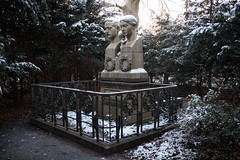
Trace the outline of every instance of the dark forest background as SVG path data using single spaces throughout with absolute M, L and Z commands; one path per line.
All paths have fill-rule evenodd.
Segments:
M 178 19 L 172 20 L 166 10 L 160 11 L 160 15 L 156 14 L 152 16 L 155 22 L 149 30 L 140 32 L 143 39 L 144 53 L 144 66 L 148 73 L 150 82 L 178 84 L 180 96 L 184 97 L 184 104 L 192 104 L 192 110 L 204 114 L 189 121 L 184 130 L 189 132 L 185 146 L 194 149 L 198 152 L 197 159 L 239 159 L 240 141 L 240 59 L 240 2 L 236 0 L 185 0 L 185 13 Z M 104 25 L 104 18 L 122 13 L 120 9 L 106 10 L 110 5 L 103 1 L 87 0 L 0 0 L 0 124 L 12 118 L 26 117 L 30 114 L 31 99 L 30 95 L 31 89 L 31 84 L 37 83 L 99 79 L 99 73 L 103 70 L 104 56 L 105 49 L 109 42 L 105 37 Z M 194 144 L 199 141 L 199 145 Z
M 103 69 L 104 54 L 105 48 L 109 41 L 105 39 L 105 34 L 103 26 L 104 18 L 116 14 L 121 14 L 119 10 L 111 11 L 106 11 L 107 4 L 102 1 L 89 0 L 85 1 L 55 0 L 1 0 L 0 6 L 0 86 L 1 106 L 8 105 L 22 106 L 25 95 L 29 95 L 30 91 L 30 84 L 36 83 L 78 80 L 90 80 L 94 79 L 98 80 L 99 74 Z M 185 95 L 191 92 L 198 92 L 204 95 L 204 91 L 210 88 L 218 89 L 223 91 L 225 97 L 233 104 L 239 104 L 240 68 L 240 5 L 238 1 L 234 0 L 229 1 L 219 0 L 203 0 L 199 1 L 189 0 L 185 0 L 185 12 L 182 18 L 173 21 L 167 13 L 155 16 L 156 23 L 153 27 L 156 32 L 142 31 L 141 34 L 144 44 L 144 51 L 145 67 L 148 72 L 150 82 L 173 83 L 178 85 L 186 91 Z

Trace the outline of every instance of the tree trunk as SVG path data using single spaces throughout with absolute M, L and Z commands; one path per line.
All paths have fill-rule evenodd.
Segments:
M 164 82 L 162 83 L 168 83 L 169 74 L 168 76 L 168 74 L 164 74 Z
M 17 82 L 17 78 L 15 77 L 13 78 L 14 80 L 11 85 L 12 87 L 12 99 L 14 102 L 14 106 L 16 107 L 20 106 L 19 105 L 18 101 L 19 103 L 18 96 L 18 91 Z
M 197 72 L 197 87 L 199 90 L 202 86 L 202 68 L 201 66 Z
M 211 82 L 212 75 L 212 71 L 211 68 L 208 74 L 208 88 L 212 88 L 211 84 L 212 80 Z
M 185 11 L 187 14 L 188 8 L 189 10 L 189 5 L 187 4 L 189 4 L 188 0 L 185 0 Z M 185 20 L 188 20 L 189 16 L 190 15 L 186 14 L 185 15 Z
M 150 82 L 153 83 L 153 76 L 150 72 L 149 76 L 150 78 Z
M 99 79 L 99 72 L 97 72 L 99 71 L 95 72 L 95 77 L 97 78 L 95 78 L 97 82 Z
M 210 14 L 209 12 L 211 21 L 212 23 L 213 15 L 213 0 L 210 0 L 210 9 L 209 10 Z
M 23 79 L 20 79 L 20 107 L 24 106 L 23 105 Z
M 134 16 L 136 19 L 137 17 L 137 19 L 139 23 L 139 18 L 138 14 L 139 8 L 139 4 L 140 0 L 126 0 L 125 4 L 123 6 L 115 5 L 118 7 L 123 10 L 124 14 L 125 15 L 129 15 L 129 14 Z

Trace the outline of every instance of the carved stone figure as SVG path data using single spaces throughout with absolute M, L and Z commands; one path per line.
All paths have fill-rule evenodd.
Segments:
M 143 54 L 142 39 L 137 35 L 138 23 L 137 19 L 132 15 L 125 15 L 120 20 L 120 30 L 119 34 L 118 34 L 121 38 L 121 47 L 119 41 L 119 36 L 117 39 L 116 36 L 116 31 L 119 31 L 117 27 L 113 28 L 113 21 L 105 23 L 105 26 L 108 37 L 111 39 L 111 43 L 109 45 L 106 50 L 105 57 L 105 68 L 101 75 L 101 80 L 120 82 L 148 82 L 148 75 L 146 71 L 143 67 Z
M 120 48 L 121 52 L 120 61 L 120 67 L 123 72 L 130 71 L 128 70 L 134 69 L 143 68 L 143 54 L 142 39 L 138 36 L 136 32 L 138 25 L 137 19 L 132 15 L 126 15 L 120 19 L 120 23 L 122 35 L 123 36 L 125 40 L 122 41 L 122 44 Z
M 112 19 L 107 19 L 105 23 L 105 29 L 107 36 L 111 41 L 111 42 L 107 47 L 105 51 L 105 70 L 110 71 L 112 71 L 117 68 L 115 67 L 118 66 L 118 61 L 116 59 L 117 54 L 120 52 L 120 40 L 118 36 L 118 33 L 120 29 L 119 21 L 117 19 L 111 18 Z

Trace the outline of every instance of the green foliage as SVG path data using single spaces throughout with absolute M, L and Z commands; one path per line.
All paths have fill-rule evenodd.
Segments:
M 33 63 L 25 61 L 26 57 L 25 54 L 24 54 L 12 47 L 11 47 L 15 42 L 16 41 L 12 38 L 2 38 L 0 41 L 1 48 L 0 49 L 0 94 L 4 96 L 9 95 L 11 96 L 15 103 L 15 106 L 18 106 L 22 104 L 23 100 L 23 82 L 24 80 L 28 80 L 30 76 L 30 73 L 39 72 L 41 72 L 41 69 L 33 64 Z M 20 93 L 21 97 L 19 102 L 18 98 L 18 86 L 20 86 Z
M 178 84 L 185 85 L 183 84 L 195 85 L 199 87 L 199 88 L 206 84 L 210 89 L 214 84 L 214 87 L 220 87 L 233 90 L 235 95 L 239 96 L 238 92 L 240 85 L 239 80 L 240 82 L 240 62 L 240 33 L 238 28 L 240 28 L 240 3 L 237 1 L 216 1 L 212 0 L 208 1 L 202 0 L 200 1 L 188 0 L 186 4 L 186 20 L 183 22 L 173 22 L 166 20 L 159 19 L 158 22 L 159 30 L 156 35 L 145 34 L 150 37 L 144 39 L 149 42 L 144 42 L 146 47 L 145 51 L 146 67 L 148 72 L 153 76 L 164 75 L 165 79 L 164 83 L 171 81 Z
M 239 83 L 236 82 L 239 81 L 239 75 L 237 70 L 239 70 L 239 63 L 235 63 L 239 60 L 239 44 L 240 34 L 238 28 L 240 27 L 239 14 L 240 3 L 236 1 L 222 1 L 218 2 L 212 1 L 210 5 L 207 1 L 196 2 L 194 1 L 190 1 L 190 6 L 188 12 L 189 18 L 187 22 L 191 25 L 192 31 L 187 37 L 187 43 L 188 47 L 183 57 L 183 62 L 187 64 L 190 63 L 192 64 L 194 69 L 201 84 L 207 81 L 209 88 L 211 85 L 212 75 L 218 80 L 215 82 L 218 86 L 231 88 L 238 87 L 239 89 Z
M 97 77 L 97 72 L 103 68 L 105 44 L 104 31 L 101 25 L 103 23 L 99 13 L 103 4 L 94 0 L 82 1 L 56 0 L 52 1 L 25 0 L 21 1 L 15 0 L 11 1 L 7 0 L 2 0 L 0 3 L 0 30 L 1 46 L 0 63 L 1 85 L 14 82 L 15 87 L 5 86 L 7 90 L 18 90 L 17 85 L 23 86 L 25 80 L 28 84 L 36 82 L 69 81 L 72 76 L 75 80 L 84 79 L 92 79 Z M 32 74 L 32 71 L 38 71 L 41 69 L 41 74 Z M 76 25 L 82 22 L 82 25 Z
M 16 40 L 14 48 L 26 53 L 28 60 L 38 65 L 42 69 L 44 77 L 43 75 L 40 81 L 59 81 L 70 80 L 71 74 L 77 78 L 81 74 L 90 74 L 88 77 L 92 79 L 95 73 L 88 71 L 94 69 L 101 70 L 103 63 L 105 41 L 103 38 L 104 32 L 100 25 L 102 21 L 99 13 L 102 6 L 102 3 L 92 0 L 84 1 L 70 1 L 66 0 L 50 1 L 31 1 L 27 0 L 21 1 L 14 1 L 11 3 L 7 0 L 3 0 L 1 3 L 1 23 L 1 34 L 5 37 L 11 36 Z M 62 74 L 62 72 L 68 69 L 77 70 L 77 73 Z M 84 27 L 74 27 L 75 24 L 80 21 L 84 22 Z M 88 61 L 93 61 L 92 65 L 88 65 Z M 82 48 L 79 51 L 78 48 Z
M 231 153 L 237 152 L 240 148 L 239 141 L 240 143 L 240 106 L 235 107 L 227 103 L 219 98 L 219 92 L 211 90 L 207 93 L 207 95 L 202 98 L 196 95 L 190 95 L 189 97 L 190 99 L 188 104 L 187 113 L 191 113 L 193 115 L 191 119 L 184 125 L 186 130 L 191 133 L 189 137 L 188 136 L 189 145 L 194 146 L 199 152 L 199 157 L 210 158 L 209 155 L 213 154 L 215 159 L 220 158 L 222 153 L 227 153 L 231 158 Z
M 157 60 L 158 62 L 158 57 L 160 53 L 159 52 L 157 44 L 157 37 L 152 34 L 153 33 L 148 32 L 143 35 L 143 42 L 144 60 L 144 67 L 147 71 L 150 77 L 151 81 L 153 81 L 152 79 L 160 74 L 161 74 L 159 70 L 159 66 Z
M 183 51 L 185 47 L 184 42 L 184 36 L 188 33 L 188 29 L 183 25 L 177 21 L 173 22 L 168 20 L 159 20 L 158 23 L 159 29 L 156 35 L 154 35 L 149 33 L 145 33 L 143 37 L 144 37 L 144 50 L 145 66 L 148 72 L 153 76 L 164 75 L 164 83 L 168 83 L 169 81 L 178 81 L 179 78 L 185 78 L 182 76 L 178 76 L 178 70 L 180 69 L 180 65 L 176 62 L 178 61 L 177 57 L 179 57 Z M 171 80 L 167 79 L 170 75 L 172 78 Z
M 6 81 L 10 79 L 8 78 L 14 79 L 18 78 L 22 79 L 29 76 L 29 74 L 31 71 L 35 71 L 39 72 L 42 70 L 33 64 L 33 63 L 24 61 L 26 57 L 23 53 L 20 53 L 17 51 L 10 49 L 10 45 L 16 41 L 12 38 L 5 38 L 7 39 L 2 39 L 1 38 L 0 43 L 2 46 L 0 54 L 0 68 L 1 73 L 0 73 L 2 76 L 1 81 Z

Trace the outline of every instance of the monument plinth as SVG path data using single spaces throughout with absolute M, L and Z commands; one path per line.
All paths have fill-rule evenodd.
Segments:
M 137 21 L 135 17 L 130 15 L 122 17 L 120 21 L 114 20 L 108 20 L 105 25 L 107 35 L 111 42 L 105 50 L 105 63 L 103 72 L 101 74 L 101 81 L 78 81 L 62 82 L 39 84 L 34 84 L 31 89 L 32 99 L 31 123 L 50 131 L 71 139 L 77 142 L 106 154 L 114 153 L 123 150 L 127 149 L 141 143 L 147 139 L 158 136 L 168 129 L 166 126 L 172 123 L 176 120 L 177 102 L 176 92 L 177 86 L 169 84 L 154 84 L 148 82 L 148 75 L 143 64 L 143 58 L 142 39 L 137 36 Z

